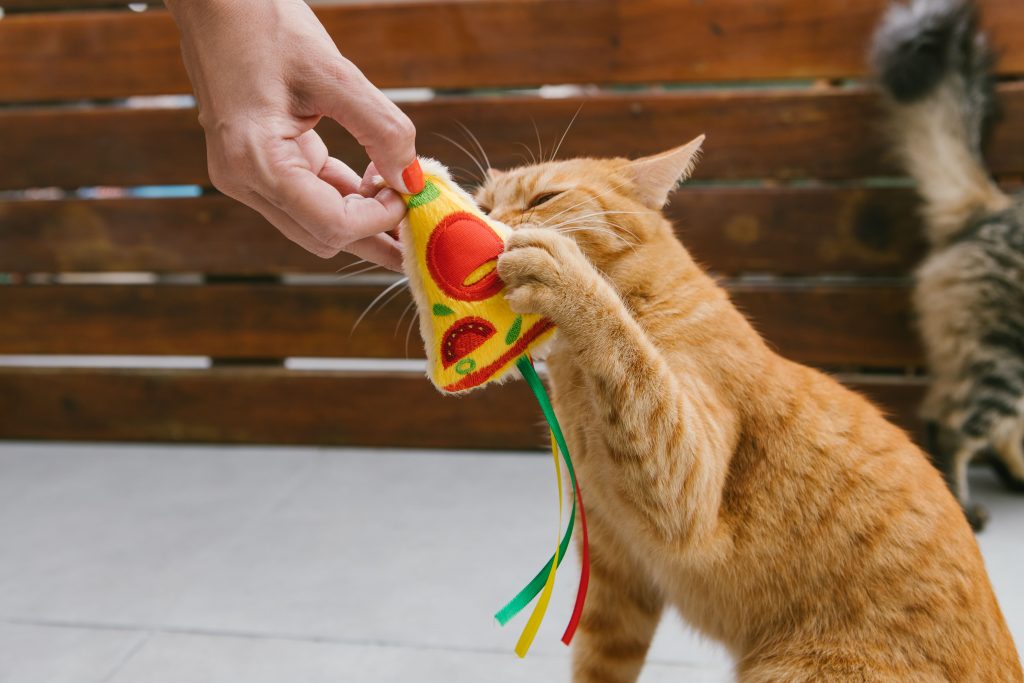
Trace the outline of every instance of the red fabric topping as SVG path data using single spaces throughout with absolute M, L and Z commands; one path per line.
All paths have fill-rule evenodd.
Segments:
M 484 384 L 492 378 L 495 372 L 512 359 L 517 357 L 527 351 L 528 346 L 537 338 L 545 332 L 553 327 L 553 323 L 547 319 L 541 319 L 531 328 L 524 333 L 518 340 L 493 362 L 483 368 L 479 368 L 455 382 L 444 387 L 445 392 L 456 392 L 466 390 Z
M 457 212 L 447 216 L 436 226 L 429 239 L 426 249 L 426 258 L 428 269 L 433 279 L 442 290 L 452 298 L 463 301 L 481 301 L 498 294 L 504 287 L 495 269 L 474 284 L 466 285 L 466 278 L 486 263 L 496 260 L 504 249 L 504 244 L 500 237 L 478 217 L 464 212 Z
M 441 345 L 441 354 L 443 367 L 447 368 L 468 355 L 481 346 L 496 333 L 495 327 L 487 321 L 478 317 L 469 317 L 458 320 L 445 332 Z

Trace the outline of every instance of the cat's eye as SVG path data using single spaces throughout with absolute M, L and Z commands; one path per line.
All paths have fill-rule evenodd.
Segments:
M 549 192 L 540 194 L 531 199 L 527 206 L 527 209 L 533 209 L 549 201 L 562 193 L 560 192 Z
M 478 208 L 482 213 L 486 214 L 490 214 L 492 210 L 493 209 L 489 206 L 481 204 L 478 204 Z

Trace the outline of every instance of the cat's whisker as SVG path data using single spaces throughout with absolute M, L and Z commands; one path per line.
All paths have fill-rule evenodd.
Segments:
M 362 321 L 384 297 L 391 293 L 392 295 L 382 306 L 390 302 L 401 290 L 400 288 L 408 285 L 409 277 L 403 277 L 390 285 L 374 298 L 357 319 L 350 330 L 350 337 L 352 336 Z
M 516 158 L 522 161 L 523 166 L 531 165 L 531 161 L 527 158 L 525 154 L 521 153 L 517 153 Z
M 335 271 L 336 274 L 340 274 L 347 270 L 360 265 L 369 263 L 369 261 L 365 259 L 359 259 Z
M 522 147 L 525 151 L 529 153 L 530 157 L 529 163 L 532 165 L 537 165 L 537 159 L 533 151 L 529 146 L 522 142 L 516 142 L 516 144 Z M 524 156 L 524 162 L 526 161 Z
M 401 326 L 404 320 L 411 310 L 416 304 L 414 297 L 406 306 L 396 324 L 394 332 L 392 337 L 397 337 Z
M 615 225 L 632 237 L 632 241 L 614 230 L 613 230 L 606 224 L 592 224 L 576 222 L 575 221 L 556 228 L 546 228 L 548 229 L 556 229 L 559 233 L 568 235 L 577 232 L 590 232 L 604 234 L 608 235 L 631 247 L 634 252 L 639 240 L 635 234 L 630 231 Z
M 558 224 L 551 226 L 544 226 L 545 229 L 553 229 L 565 233 L 574 228 L 600 228 L 608 231 L 614 234 L 621 239 L 632 244 L 639 244 L 640 240 L 638 236 L 631 230 L 613 221 L 606 220 L 600 224 L 590 224 L 583 222 L 586 216 L 564 221 Z M 632 242 L 630 242 L 610 228 L 614 228 L 628 235 L 632 238 Z
M 450 137 L 440 133 L 436 132 L 433 134 L 443 139 L 456 147 L 469 157 L 480 171 L 480 182 L 486 182 L 487 177 L 487 173 L 483 166 L 474 154 L 473 154 L 462 144 Z
M 639 243 L 640 239 L 637 234 L 630 229 L 618 222 L 609 220 L 608 221 L 606 217 L 604 221 L 605 225 L 610 226 L 616 229 L 629 235 L 637 243 Z
M 642 213 L 643 212 L 627 212 L 605 211 L 600 211 L 572 217 L 553 225 L 544 221 L 537 227 L 542 227 L 551 229 L 555 229 L 592 218 L 597 217 L 606 217 L 610 215 Z M 628 233 L 635 239 L 638 237 L 633 233 L 629 229 L 614 221 L 606 220 L 607 224 L 620 229 Z
M 563 234 L 570 234 L 578 232 L 591 232 L 595 233 L 606 234 L 628 244 L 636 244 L 636 242 L 629 240 L 624 236 L 604 226 L 598 225 L 590 225 L 585 224 L 572 227 L 557 228 L 557 231 Z
M 559 224 L 563 224 L 568 221 L 579 220 L 586 218 L 598 216 L 625 215 L 633 215 L 644 214 L 647 212 L 607 210 L 600 210 L 585 214 L 581 216 L 575 216 L 567 219 Z M 551 227 L 549 221 L 552 219 L 550 218 L 540 224 L 541 227 Z
M 583 200 L 551 216 L 548 220 L 553 220 L 559 216 L 586 203 L 600 198 L 615 191 L 628 184 L 631 182 L 627 180 L 615 185 L 607 190 L 596 195 L 590 196 Z
M 370 265 L 355 271 L 346 274 L 336 278 L 335 282 L 342 282 L 351 278 L 379 269 L 378 264 L 370 264 Z
M 419 311 L 415 310 L 413 315 L 410 318 L 405 338 L 405 356 L 407 360 L 409 357 L 409 345 L 413 328 L 418 321 L 419 317 Z
M 538 146 L 538 153 L 536 158 L 540 160 L 544 159 L 543 147 L 539 130 L 535 119 L 531 116 L 531 122 L 536 135 L 536 139 Z
M 583 103 L 581 103 L 571 119 L 554 149 L 549 160 L 547 161 L 554 161 L 565 139 L 574 123 L 577 119 L 583 107 Z
M 488 156 L 483 146 L 475 134 L 464 124 L 460 121 L 456 121 L 456 123 L 472 141 L 483 157 L 485 163 L 487 168 L 491 168 L 491 164 Z M 484 178 L 486 181 L 486 173 Z
M 462 182 L 474 184 L 479 184 L 477 180 L 477 174 L 463 166 L 449 166 L 448 168 L 451 173 L 453 179 L 457 182 Z
M 578 232 L 588 232 L 601 234 L 605 234 L 621 242 L 628 247 L 635 253 L 636 251 L 636 244 L 617 233 L 601 226 L 578 226 L 580 227 L 563 229 L 558 230 L 559 233 L 567 235 Z

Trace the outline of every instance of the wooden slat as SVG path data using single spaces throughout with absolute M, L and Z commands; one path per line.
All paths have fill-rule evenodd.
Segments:
M 182 184 L 209 184 L 206 168 L 204 138 L 194 110 L 180 109 L 133 110 L 127 109 L 28 109 L 0 111 L 0 189 L 50 186 L 63 187 L 111 185 Z
M 910 293 L 906 287 L 882 285 L 824 285 L 808 287 L 803 285 L 747 285 L 733 285 L 730 292 L 736 304 L 753 322 L 758 331 L 784 356 L 807 364 L 823 366 L 895 367 L 921 365 L 922 357 L 916 335 L 911 326 Z
M 453 88 L 580 82 L 616 83 L 841 77 L 863 74 L 866 43 L 887 0 L 765 0 L 755 3 L 743 0 L 691 3 L 665 0 L 450 0 L 436 3 L 371 3 L 318 9 L 319 16 L 344 52 L 381 87 L 427 86 Z M 0 23 L 0 92 L 7 101 L 30 101 L 187 92 L 189 86 L 180 62 L 174 25 L 165 11 L 138 14 L 119 12 L 60 15 L 12 15 Z M 996 44 L 1006 48 L 999 68 L 1005 73 L 1024 73 L 1024 44 L 1013 39 L 1024 31 L 1024 20 L 1016 0 L 985 0 L 982 4 Z
M 248 274 L 314 272 L 330 273 L 346 266 L 352 259 L 343 255 L 329 261 L 316 258 L 283 238 L 255 212 L 226 197 L 214 195 L 188 199 L 139 199 L 0 202 L 0 272 L 96 272 L 113 271 L 200 272 L 215 274 Z M 817 188 L 727 188 L 690 186 L 677 193 L 668 211 L 688 249 L 707 267 L 721 274 L 741 273 L 903 275 L 919 260 L 923 249 L 915 216 L 916 196 L 910 190 Z
M 0 7 L 7 11 L 31 11 L 35 12 L 61 10 L 71 10 L 120 9 L 127 9 L 130 2 L 125 0 L 0 0 Z M 164 5 L 160 0 L 146 0 L 142 3 L 152 7 Z
M 707 268 L 721 274 L 761 273 L 801 276 L 828 274 L 851 274 L 878 276 L 906 275 L 920 261 L 925 249 L 917 216 L 918 198 L 912 190 L 886 189 L 689 187 L 684 186 L 675 196 L 667 211 L 675 223 L 679 237 L 693 255 Z
M 134 371 L 0 368 L 0 438 L 25 438 L 192 442 L 279 443 L 396 447 L 495 448 L 533 448 L 542 443 L 539 412 L 522 382 L 491 388 L 466 400 L 443 398 L 421 374 L 384 375 L 298 372 L 269 368 L 218 368 L 211 370 Z
M 709 137 L 694 179 L 841 179 L 902 174 L 889 160 L 892 152 L 881 132 L 877 94 L 860 89 L 789 89 L 610 94 L 554 99 L 531 97 L 445 98 L 403 105 L 418 127 L 418 152 L 476 172 L 472 161 L 438 134 L 461 138 L 456 122 L 466 124 L 480 139 L 494 166 L 502 168 L 524 164 L 523 143 L 535 148 L 535 121 L 548 154 L 578 109 L 583 108 L 560 149 L 560 157 L 597 156 L 637 156 L 658 152 L 683 143 L 704 131 Z M 206 170 L 204 137 L 192 109 L 0 110 L 0 189 L 55 186 L 70 188 L 97 185 L 209 184 Z M 1003 121 L 994 131 L 990 157 L 991 169 L 999 175 L 1024 174 L 1024 85 L 1021 81 L 1000 86 Z M 319 127 L 332 154 L 361 170 L 367 159 L 355 140 L 330 121 Z
M 193 272 L 246 275 L 309 272 L 331 273 L 352 263 L 354 258 L 344 254 L 329 260 L 319 259 L 286 239 L 257 213 L 236 201 L 220 195 L 178 199 L 136 199 L 0 202 L 0 272 Z
M 409 298 L 405 293 L 365 318 L 353 332 L 356 319 L 385 286 L 291 286 L 226 284 L 209 286 L 137 286 L 93 285 L 0 287 L 0 310 L 4 311 L 4 324 L 0 329 L 0 354 L 166 354 L 205 355 L 228 358 L 268 358 L 290 356 L 363 357 L 407 357 L 405 326 L 398 325 Z M 753 318 L 760 331 L 787 357 L 821 366 L 900 367 L 919 364 L 922 358 L 909 324 L 909 293 L 900 285 L 804 286 L 747 284 L 732 286 L 736 303 Z M 414 328 L 408 348 L 409 356 L 420 357 L 423 352 Z
M 26 439 L 303 444 L 352 446 L 532 449 L 543 447 L 540 413 L 523 382 L 490 388 L 461 399 L 443 397 L 419 374 L 368 375 L 321 372 L 294 372 L 281 369 L 218 368 L 213 370 L 133 370 L 0 368 L 0 439 Z M 915 433 L 920 430 L 914 413 L 921 394 L 921 382 L 841 376 L 849 385 L 878 401 L 896 423 Z

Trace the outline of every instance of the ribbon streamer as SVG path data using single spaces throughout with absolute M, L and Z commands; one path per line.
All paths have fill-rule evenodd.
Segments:
M 589 544 L 582 496 L 564 437 L 547 393 L 529 357 L 525 355 L 518 359 L 516 365 L 533 392 L 550 428 L 553 453 L 556 458 L 556 473 L 558 477 L 560 516 L 559 527 L 561 523 L 561 474 L 557 464 L 557 452 L 561 452 L 562 459 L 569 474 L 573 490 L 573 504 L 566 530 L 552 557 L 527 585 L 494 616 L 504 626 L 539 594 L 540 598 L 523 630 L 516 648 L 517 655 L 525 657 L 547 608 L 557 569 L 566 554 L 574 527 L 577 508 L 580 514 L 580 526 L 582 533 L 582 562 L 581 575 L 576 600 L 571 618 L 562 638 L 564 644 L 569 645 L 579 624 L 589 581 Z
M 556 536 L 555 557 L 558 561 L 551 563 L 547 580 L 540 594 L 538 601 L 533 610 L 515 648 L 515 652 L 522 658 L 526 655 L 534 639 L 548 607 L 555 580 L 556 572 L 562 556 L 558 534 L 561 528 L 563 512 L 563 495 L 561 481 L 561 471 L 557 446 L 552 434 L 551 441 L 551 446 L 556 476 L 556 486 L 558 494 L 559 508 L 559 520 L 556 529 Z

